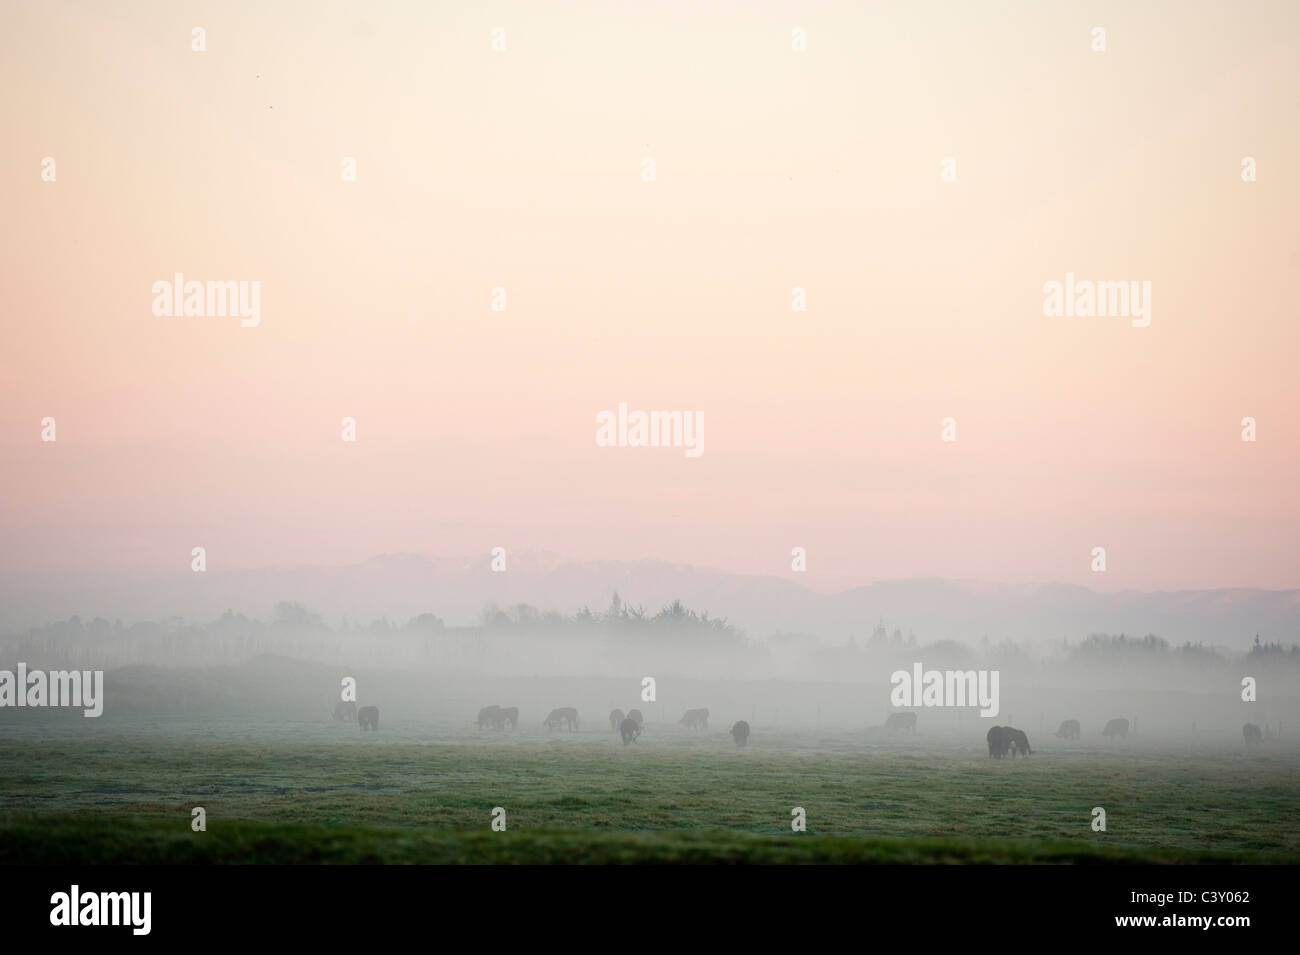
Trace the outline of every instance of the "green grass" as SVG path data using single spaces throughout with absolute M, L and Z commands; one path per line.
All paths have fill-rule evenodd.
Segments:
M 1279 861 L 1256 853 L 1193 851 L 1109 846 L 1083 840 L 1035 839 L 915 838 L 896 839 L 801 835 L 767 836 L 721 830 L 658 832 L 592 832 L 570 829 L 521 830 L 493 833 L 480 826 L 480 831 L 270 823 L 243 821 L 214 823 L 206 833 L 194 833 L 168 819 L 124 815 L 83 817 L 16 815 L 0 820 L 0 862 L 30 864 L 752 864 L 995 864 L 999 863 L 1104 864 L 1249 863 Z
M 251 723 L 204 735 L 175 727 L 85 737 L 68 733 L 0 739 L 0 863 L 445 863 L 651 862 L 884 863 L 1300 862 L 1300 773 L 1293 759 L 1247 759 L 1239 754 L 1084 751 L 999 762 L 941 740 L 887 744 L 920 751 L 836 751 L 836 739 L 768 738 L 766 749 L 735 750 L 728 741 L 651 729 L 663 739 L 622 748 L 607 734 L 494 736 L 447 731 L 440 742 L 411 742 L 401 729 L 364 736 L 344 727 L 310 727 L 300 735 Z M 791 808 L 807 810 L 808 832 L 791 833 Z M 1090 831 L 1092 807 L 1106 808 L 1108 832 Z M 191 808 L 207 810 L 208 832 L 190 831 Z M 494 806 L 507 810 L 507 832 L 489 831 Z

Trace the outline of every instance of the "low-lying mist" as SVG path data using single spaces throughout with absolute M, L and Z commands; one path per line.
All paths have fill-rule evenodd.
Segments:
M 0 638 L 0 668 L 106 670 L 106 716 L 173 712 L 259 714 L 302 720 L 328 719 L 344 677 L 356 679 L 359 702 L 380 706 L 386 724 L 393 720 L 471 721 L 485 704 L 518 705 L 521 725 L 537 726 L 555 706 L 578 707 L 584 730 L 607 728 L 609 710 L 641 708 L 650 722 L 675 722 L 687 708 L 710 707 L 716 729 L 739 719 L 786 728 L 880 728 L 891 711 L 915 710 L 918 734 L 957 733 L 976 738 L 993 723 L 1021 726 L 1040 738 L 1068 719 L 1080 720 L 1082 738 L 1097 740 L 1108 719 L 1128 718 L 1134 739 L 1186 734 L 1240 744 L 1245 721 L 1261 725 L 1268 740 L 1288 732 L 1300 717 L 1300 647 L 1261 643 L 1245 653 L 1158 637 L 1098 634 L 1034 645 L 988 639 L 974 643 L 926 639 L 878 624 L 863 638 L 832 642 L 810 634 L 775 633 L 760 639 L 674 602 L 655 614 L 620 606 L 605 613 L 543 614 L 524 604 L 505 611 L 489 607 L 474 627 L 447 627 L 430 613 L 398 625 L 382 618 L 362 627 L 345 621 L 333 628 L 300 604 L 279 603 L 267 622 L 229 613 L 203 625 L 179 620 L 134 623 L 70 620 Z M 893 674 L 926 671 L 997 672 L 997 714 L 982 718 L 976 706 L 895 705 Z M 654 700 L 642 698 L 643 679 L 654 680 Z M 1242 688 L 1253 679 L 1254 702 Z

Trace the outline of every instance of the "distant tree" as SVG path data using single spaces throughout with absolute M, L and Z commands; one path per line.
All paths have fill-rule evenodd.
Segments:
M 509 628 L 511 622 L 509 616 L 500 610 L 495 602 L 491 602 L 480 612 L 480 623 L 484 628 L 497 629 Z
M 288 602 L 280 602 L 275 605 L 272 620 L 272 625 L 295 629 L 322 629 L 323 625 L 321 617 L 300 604 Z
M 440 631 L 445 629 L 444 622 L 434 614 L 426 612 L 411 619 L 406 625 L 405 629 L 409 631 Z
M 690 611 L 681 603 L 680 599 L 675 599 L 671 604 L 667 605 L 656 615 L 656 619 L 677 622 L 684 622 L 695 617 L 694 613 Z

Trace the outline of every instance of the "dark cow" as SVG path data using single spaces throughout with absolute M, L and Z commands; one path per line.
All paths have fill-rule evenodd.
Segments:
M 687 710 L 678 725 L 684 725 L 689 729 L 701 728 L 707 731 L 708 725 L 709 710 L 705 708 Z
M 993 726 L 986 735 L 990 758 L 1003 758 L 1006 754 L 1010 744 L 1005 737 L 1005 728 L 1000 726 Z
M 644 731 L 644 717 L 639 709 L 634 709 L 628 712 L 627 718 L 635 720 L 643 733 Z
M 1076 720 L 1066 720 L 1061 723 L 1059 728 L 1055 735 L 1057 738 L 1072 739 L 1079 739 L 1080 735 L 1080 723 Z
M 491 727 L 499 727 L 501 708 L 496 705 L 484 706 L 479 712 L 477 720 L 477 725 L 480 730 L 486 726 Z
M 355 701 L 340 701 L 335 704 L 333 712 L 333 719 L 337 721 L 340 720 L 345 720 L 349 721 L 357 718 L 357 709 Z
M 1254 743 L 1260 743 L 1262 740 L 1262 733 L 1261 728 L 1257 725 L 1252 723 L 1248 723 L 1243 725 L 1242 729 L 1244 740 L 1247 745 Z
M 612 731 L 616 733 L 620 731 L 623 720 L 626 719 L 626 714 L 620 709 L 615 708 L 611 711 L 609 719 Z
M 509 723 L 512 729 L 517 728 L 519 711 L 517 707 L 507 707 L 498 709 L 496 728 L 503 728 L 505 723 Z
M 1002 727 L 1002 739 L 1013 759 L 1017 754 L 1026 757 L 1032 753 L 1026 734 L 1021 730 L 1010 727 Z
M 559 728 L 563 725 L 575 732 L 578 728 L 578 714 L 575 708 L 557 708 L 550 713 L 543 723 L 553 730 Z
M 641 732 L 641 726 L 634 720 L 630 718 L 625 718 L 621 721 L 619 729 L 625 746 L 635 741 Z
M 884 729 L 894 731 L 909 731 L 914 732 L 916 727 L 917 715 L 915 712 L 901 712 L 888 714 Z
M 358 718 L 360 729 L 363 730 L 370 729 L 377 732 L 379 722 L 379 712 L 376 706 L 365 706 L 358 709 Z
M 1129 730 L 1129 722 L 1125 717 L 1109 720 L 1102 732 L 1103 735 L 1110 739 L 1117 736 L 1123 738 L 1127 737 Z
M 747 721 L 740 720 L 734 724 L 730 732 L 738 748 L 742 748 L 746 745 L 750 732 L 750 727 Z

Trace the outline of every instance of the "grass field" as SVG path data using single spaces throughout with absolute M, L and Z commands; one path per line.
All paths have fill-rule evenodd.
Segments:
M 747 750 L 738 751 L 724 732 L 691 733 L 677 726 L 651 724 L 640 743 L 624 748 L 609 732 L 549 733 L 540 728 L 482 733 L 460 724 L 388 723 L 375 735 L 329 721 L 273 724 L 235 720 L 32 721 L 0 727 L 0 863 L 357 863 L 743 862 L 786 863 L 1214 862 L 1293 863 L 1300 861 L 1300 763 L 1291 749 L 1205 749 L 1151 740 L 1112 747 L 1040 743 L 1029 760 L 993 761 L 969 739 L 921 734 L 908 738 L 849 731 L 762 731 Z M 791 832 L 791 808 L 807 810 L 807 832 Z M 1094 806 L 1107 809 L 1107 832 L 1090 830 Z M 207 811 L 207 832 L 191 832 L 191 809 Z M 507 832 L 490 831 L 491 811 L 506 810 Z

